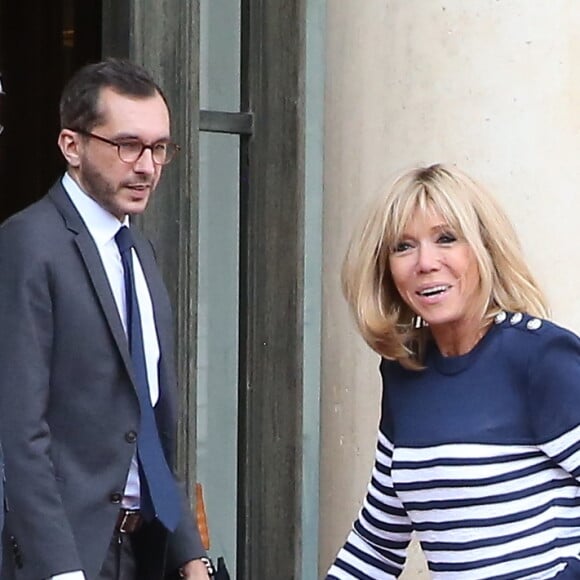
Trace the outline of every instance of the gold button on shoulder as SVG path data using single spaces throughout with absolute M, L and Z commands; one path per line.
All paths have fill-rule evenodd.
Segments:
M 516 313 L 514 313 L 510 319 L 510 324 L 512 325 L 516 325 L 520 323 L 523 319 L 523 314 L 518 312 Z
M 537 318 L 533 318 L 528 321 L 526 325 L 526 328 L 533 331 L 538 330 L 542 325 L 542 320 L 541 320 Z

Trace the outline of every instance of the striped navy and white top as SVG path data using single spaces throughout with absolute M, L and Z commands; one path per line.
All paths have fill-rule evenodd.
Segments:
M 352 530 L 326 578 L 331 579 L 385 580 L 398 577 L 404 566 L 407 546 L 413 531 L 423 547 L 432 578 L 450 580 L 580 579 L 580 339 L 574 334 L 551 323 L 526 316 L 501 314 L 489 332 L 470 353 L 457 357 L 442 357 L 434 346 L 427 354 L 425 371 L 410 371 L 391 361 L 382 360 L 380 368 L 384 387 L 376 460 L 366 498 Z

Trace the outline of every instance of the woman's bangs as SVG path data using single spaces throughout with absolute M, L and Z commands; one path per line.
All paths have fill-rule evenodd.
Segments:
M 430 211 L 434 211 L 442 217 L 445 224 L 459 237 L 464 237 L 468 227 L 465 221 L 466 213 L 465 208 L 458 206 L 457 199 L 453 200 L 448 193 L 432 187 L 429 193 L 429 207 Z
M 406 229 L 411 221 L 416 215 L 418 210 L 422 213 L 426 207 L 428 198 L 427 193 L 423 184 L 418 184 L 416 187 L 410 190 L 404 195 L 400 196 L 391 207 L 391 213 L 385 233 L 385 238 L 390 248 L 403 238 Z

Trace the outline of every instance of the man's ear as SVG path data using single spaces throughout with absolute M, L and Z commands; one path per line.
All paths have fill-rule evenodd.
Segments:
M 58 145 L 67 163 L 71 167 L 79 167 L 80 163 L 80 153 L 82 146 L 80 142 L 80 135 L 74 131 L 67 129 L 62 129 L 58 138 Z

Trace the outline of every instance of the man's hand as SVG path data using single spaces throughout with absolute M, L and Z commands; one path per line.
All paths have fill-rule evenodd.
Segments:
M 193 580 L 209 580 L 209 578 L 206 566 L 200 559 L 190 561 L 181 568 L 181 577 L 186 579 Z

